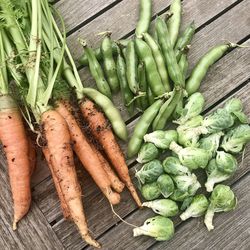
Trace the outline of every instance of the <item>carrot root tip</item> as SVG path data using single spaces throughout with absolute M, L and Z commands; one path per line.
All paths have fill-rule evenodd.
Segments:
M 14 232 L 17 228 L 17 222 L 19 222 L 15 219 L 14 219 L 12 229 L 13 227 Z

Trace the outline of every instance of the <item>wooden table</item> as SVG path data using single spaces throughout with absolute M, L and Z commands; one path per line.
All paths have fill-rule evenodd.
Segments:
M 228 181 L 237 195 L 239 203 L 235 211 L 215 216 L 215 230 L 209 233 L 206 229 L 201 218 L 189 220 L 185 223 L 175 218 L 176 230 L 175 238 L 168 242 L 159 243 L 147 237 L 133 238 L 131 228 L 117 219 L 112 213 L 109 205 L 92 181 L 86 174 L 79 170 L 79 175 L 84 188 L 84 204 L 89 226 L 95 238 L 101 242 L 104 249 L 110 250 L 125 249 L 131 250 L 158 249 L 179 249 L 183 250 L 198 249 L 227 249 L 250 249 L 250 177 L 249 173 L 250 157 L 250 146 L 245 150 L 245 157 L 233 179 Z M 6 169 L 6 161 L 1 153 L 0 163 L 0 249 L 26 249 L 30 250 L 55 249 L 68 249 L 73 250 L 90 249 L 81 238 L 74 225 L 63 219 L 55 189 L 48 169 L 41 156 L 35 175 L 32 181 L 33 191 L 33 201 L 30 213 L 19 224 L 16 233 L 11 230 L 12 212 L 11 197 Z M 93 47 L 98 46 L 101 38 L 95 35 L 106 30 L 111 30 L 113 39 L 126 38 L 133 35 L 138 14 L 138 0 L 59 0 L 55 5 L 64 17 L 67 26 L 68 36 L 68 44 L 75 58 L 79 56 L 82 50 L 77 41 L 78 37 L 86 38 Z M 243 44 L 250 44 L 250 0 L 183 0 L 183 28 L 194 19 L 197 28 L 197 32 L 193 41 L 189 57 L 191 69 L 201 55 L 205 53 L 209 47 L 227 40 Z M 206 98 L 206 113 L 221 105 L 229 98 L 233 96 L 240 97 L 244 104 L 246 112 L 250 117 L 250 48 L 237 48 L 232 50 L 214 65 L 203 82 L 201 90 Z M 115 208 L 116 212 L 129 222 L 140 225 L 152 214 L 149 210 L 138 211 L 128 192 L 124 192 L 121 204 Z M 168 11 L 170 0 L 154 0 L 154 17 Z M 129 130 L 132 131 L 138 115 L 134 117 L 128 117 L 120 103 L 120 98 L 118 95 L 115 101 L 127 122 Z M 78 68 L 85 86 L 93 86 L 93 82 L 86 69 Z M 132 176 L 138 165 L 133 161 L 129 161 Z M 124 150 L 127 145 L 121 144 Z

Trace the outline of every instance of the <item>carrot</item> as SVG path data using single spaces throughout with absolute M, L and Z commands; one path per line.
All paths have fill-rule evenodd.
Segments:
M 58 111 L 66 121 L 68 125 L 72 141 L 73 141 L 73 148 L 86 170 L 87 170 L 103 193 L 106 196 L 110 203 L 114 205 L 120 203 L 120 195 L 111 189 L 111 182 L 108 177 L 108 176 L 103 168 L 101 163 L 95 151 L 93 150 L 88 141 L 71 112 L 73 107 L 67 102 L 58 102 L 56 110 Z
M 116 174 L 111 167 L 109 163 L 98 149 L 97 150 L 92 142 L 91 145 L 93 149 L 97 155 L 101 163 L 103 168 L 107 174 L 110 181 L 111 181 L 111 185 L 114 190 L 119 193 L 121 193 L 123 191 L 124 187 L 125 186 L 123 182 L 122 183 Z
M 28 146 L 29 148 L 28 155 L 30 166 L 30 175 L 31 177 L 34 172 L 36 167 L 36 148 L 31 138 L 29 136 L 28 139 Z
M 140 208 L 141 206 L 141 202 L 139 197 L 129 175 L 128 168 L 126 164 L 125 158 L 115 138 L 110 126 L 103 113 L 96 108 L 93 102 L 86 98 L 81 102 L 80 106 L 83 116 L 88 123 L 90 130 L 95 138 L 100 143 L 112 164 L 116 170 L 118 174 L 121 179 L 125 184 L 129 190 L 135 201 Z
M 59 113 L 54 110 L 48 110 L 43 113 L 41 117 L 42 126 L 44 129 L 44 135 L 46 139 L 54 174 L 56 177 L 60 186 L 65 202 L 67 205 L 72 219 L 77 226 L 81 235 L 86 242 L 91 245 L 99 248 L 100 244 L 91 237 L 89 233 L 87 224 L 84 213 L 81 196 L 82 196 L 81 189 L 77 177 L 73 156 L 73 152 L 71 146 L 71 140 L 69 131 L 67 123 L 64 119 Z
M 17 222 L 21 220 L 27 213 L 30 207 L 31 201 L 30 173 L 30 165 L 28 157 L 29 148 L 28 147 L 28 142 L 26 134 L 21 115 L 17 106 L 13 99 L 7 95 L 2 95 L 0 98 L 0 139 L 3 145 L 4 150 L 7 159 L 10 182 L 14 205 L 14 211 L 13 230 L 16 230 L 17 226 Z
M 70 212 L 62 192 L 60 184 L 58 179 L 54 172 L 54 166 L 53 168 L 50 154 L 48 147 L 43 147 L 43 153 L 47 162 L 49 168 L 51 172 L 54 183 L 60 200 L 61 206 L 62 211 L 65 219 L 70 219 Z

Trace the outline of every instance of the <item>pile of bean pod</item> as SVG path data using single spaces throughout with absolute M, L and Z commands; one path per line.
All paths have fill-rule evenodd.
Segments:
M 81 65 L 89 66 L 90 71 L 96 83 L 98 90 L 112 100 L 112 94 L 116 93 L 120 90 L 122 94 L 124 103 L 131 116 L 136 110 L 143 111 L 143 114 L 136 125 L 132 136 L 129 142 L 127 155 L 130 158 L 136 155 L 139 151 L 143 141 L 143 136 L 147 133 L 149 129 L 156 130 L 163 129 L 171 117 L 178 118 L 183 108 L 183 101 L 198 90 L 210 66 L 226 53 L 228 50 L 236 45 L 231 43 L 218 45 L 209 50 L 198 62 L 192 71 L 190 77 L 187 76 L 188 64 L 187 54 L 190 48 L 191 41 L 195 32 L 195 26 L 193 21 L 185 28 L 183 33 L 179 34 L 181 23 L 181 18 L 182 8 L 180 0 L 173 0 L 169 10 L 164 16 L 156 18 L 154 27 L 150 33 L 149 28 L 152 15 L 152 0 L 140 0 L 140 15 L 136 29 L 135 36 L 130 39 L 114 41 L 111 38 L 111 32 L 103 32 L 104 37 L 100 47 L 94 50 L 85 43 L 83 44 L 84 52 L 83 56 L 79 60 Z

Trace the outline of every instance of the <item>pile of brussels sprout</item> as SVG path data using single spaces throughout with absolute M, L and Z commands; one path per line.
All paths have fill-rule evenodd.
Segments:
M 134 229 L 134 236 L 145 235 L 151 236 L 160 241 L 165 240 L 169 240 L 174 234 L 174 225 L 172 221 L 169 217 L 180 215 L 181 220 L 186 220 L 191 217 L 197 217 L 205 215 L 204 223 L 209 231 L 213 229 L 213 217 L 215 212 L 226 212 L 232 210 L 236 207 L 237 201 L 233 192 L 229 186 L 218 184 L 232 177 L 238 168 L 238 163 L 235 157 L 244 150 L 245 145 L 250 141 L 250 127 L 246 116 L 243 111 L 243 107 L 241 102 L 238 98 L 233 98 L 226 102 L 223 108 L 218 109 L 204 118 L 201 114 L 204 108 L 205 102 L 203 95 L 200 93 L 195 93 L 188 98 L 180 117 L 174 122 L 178 125 L 176 130 L 158 131 L 153 132 L 144 136 L 144 143 L 138 155 L 137 161 L 143 165 L 135 175 L 138 180 L 140 190 L 143 197 L 146 201 L 142 206 L 150 208 L 158 215 L 145 221 L 144 225 Z M 206 173 L 207 178 L 204 185 L 208 194 L 197 194 L 197 192 L 202 186 L 196 175 L 198 169 L 203 169 Z M 171 153 L 162 161 L 158 160 L 165 152 Z

